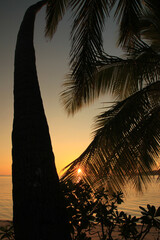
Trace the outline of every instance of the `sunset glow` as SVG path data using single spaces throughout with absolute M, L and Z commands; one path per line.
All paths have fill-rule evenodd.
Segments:
M 82 172 L 81 168 L 78 168 L 77 172 L 79 173 L 77 174 L 81 174 Z
M 44 37 L 45 19 L 45 7 L 37 14 L 35 27 L 34 42 L 36 50 L 37 69 L 40 87 L 44 106 L 50 133 L 57 171 L 59 175 L 62 169 L 74 160 L 77 159 L 88 146 L 91 140 L 90 136 L 91 130 L 90 126 L 92 125 L 94 116 L 100 112 L 101 102 L 111 102 L 112 98 L 109 96 L 103 96 L 87 109 L 87 107 L 76 113 L 73 117 L 69 117 L 64 109 L 62 104 L 60 101 L 60 92 L 63 90 L 62 85 L 65 79 L 66 74 L 70 71 L 68 66 L 70 45 L 70 24 L 67 24 L 69 15 L 63 18 L 53 41 L 49 41 Z M 0 99 L 1 119 L 0 130 L 1 134 L 0 141 L 0 175 L 10 175 L 12 170 L 12 149 L 11 136 L 13 121 L 13 81 L 15 44 L 17 37 L 18 29 L 22 20 L 24 13 L 28 7 L 36 2 L 36 0 L 20 1 L 15 0 L 11 9 L 10 5 L 10 1 L 0 1 L 1 21 L 4 25 L 1 29 L 1 59 L 0 70 L 1 74 L 0 85 Z M 105 46 L 109 54 L 118 55 L 116 51 L 120 52 L 114 46 L 113 37 L 111 40 L 107 37 L 112 35 L 106 31 L 104 31 Z M 14 21 L 8 21 L 8 19 L 14 19 Z M 78 170 L 77 174 L 82 174 L 81 172 Z

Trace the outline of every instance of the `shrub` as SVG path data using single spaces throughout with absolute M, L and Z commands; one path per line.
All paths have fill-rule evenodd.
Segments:
M 93 191 L 90 186 L 82 181 L 75 183 L 70 181 L 66 182 L 61 182 L 61 188 L 65 197 L 66 201 L 66 206 L 68 214 L 70 230 L 72 236 L 72 240 L 91 240 L 93 236 L 97 235 L 100 240 L 116 240 L 113 236 L 114 230 L 118 228 L 119 235 L 118 239 L 133 240 L 143 240 L 153 227 L 157 229 L 159 235 L 160 223 L 160 206 L 157 210 L 154 206 L 147 205 L 147 208 L 140 207 L 142 216 L 139 218 L 128 215 L 122 211 L 117 211 L 117 206 L 123 202 L 123 194 L 119 192 L 109 195 L 108 191 L 104 189 L 104 188 L 98 191 Z M 0 240 L 4 239 L 9 240 L 15 240 L 12 223 L 10 225 L 0 228 Z M 140 222 L 140 231 L 138 228 Z M 155 238 L 158 240 L 159 237 Z
M 120 232 L 119 239 L 125 239 L 142 240 L 150 232 L 151 228 L 155 227 L 156 229 L 160 229 L 160 208 L 157 209 L 153 206 L 147 205 L 147 209 L 140 207 L 142 216 L 139 218 L 128 215 L 122 211 L 117 211 L 117 206 L 123 202 L 123 193 L 119 192 L 109 195 L 108 191 L 103 188 L 98 191 L 93 191 L 89 185 L 85 183 L 82 180 L 77 183 L 74 183 L 70 181 L 61 183 L 61 185 L 66 201 L 66 206 L 68 211 L 70 226 L 71 231 L 73 240 L 81 240 L 79 239 L 87 240 L 91 239 L 92 235 L 97 235 L 100 240 L 113 240 L 113 233 L 116 228 Z M 138 230 L 139 223 L 141 223 L 141 227 L 139 231 Z M 95 228 L 96 225 L 99 228 Z

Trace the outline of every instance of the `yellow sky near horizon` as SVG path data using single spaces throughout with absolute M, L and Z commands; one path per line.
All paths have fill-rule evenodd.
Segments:
M 96 114 L 100 113 L 104 104 L 100 102 L 106 102 L 111 100 L 110 96 L 105 96 L 100 99 L 94 104 L 89 107 L 86 107 L 79 112 L 73 117 L 68 117 L 61 104 L 59 96 L 65 76 L 69 70 L 69 52 L 70 48 L 69 35 L 71 22 L 69 21 L 69 17 L 68 13 L 60 24 L 55 35 L 51 41 L 44 37 L 45 17 L 45 9 L 42 9 L 37 15 L 35 27 L 35 43 L 37 68 L 42 97 L 50 131 L 58 174 L 67 164 L 68 164 L 80 155 L 87 147 L 92 139 L 91 135 L 93 119 Z M 14 61 L 14 53 L 17 33 L 25 11 L 32 4 L 36 2 L 35 0 L 30 0 L 26 1 L 16 0 L 13 2 L 6 0 L 0 2 L 0 11 L 1 39 L 0 50 L 1 54 L 0 61 L 0 110 L 1 114 L 0 123 L 0 175 L 10 175 L 12 163 L 11 150 L 12 152 L 11 138 L 13 115 L 13 83 Z M 114 39 L 117 33 L 114 33 L 115 27 L 111 22 L 106 29 L 104 35 L 105 48 L 108 53 L 115 55 L 121 53 L 116 48 Z

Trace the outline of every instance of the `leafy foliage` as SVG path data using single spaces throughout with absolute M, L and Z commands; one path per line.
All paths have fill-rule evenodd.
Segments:
M 88 185 L 81 181 L 76 184 L 73 184 L 70 180 L 69 182 L 61 183 L 62 190 L 65 196 L 68 213 L 70 228 L 73 239 L 84 239 L 88 240 L 91 238 L 87 238 L 86 233 L 91 227 L 93 224 L 94 217 L 93 216 L 93 206 L 94 208 L 95 204 L 93 201 L 92 191 Z
M 85 183 L 81 180 L 80 182 L 74 183 L 70 181 L 66 182 L 61 182 L 61 188 L 66 200 L 66 206 L 68 214 L 69 220 L 70 231 L 72 236 L 72 240 L 89 240 L 93 239 L 92 236 L 96 237 L 100 240 L 115 240 L 117 239 L 114 234 L 114 232 L 118 232 L 118 239 L 133 240 L 143 240 L 150 231 L 153 228 L 160 231 L 160 208 L 157 209 L 153 206 L 147 205 L 147 209 L 140 207 L 142 216 L 139 218 L 128 215 L 122 211 L 118 211 L 118 207 L 123 201 L 123 194 L 120 192 L 113 193 L 111 196 L 108 191 L 109 190 L 103 189 L 94 192 L 90 185 Z M 12 224 L 8 225 L 8 226 L 0 228 L 0 239 L 13 240 L 15 239 L 14 235 L 13 226 Z M 141 225 L 137 224 L 141 223 Z
M 69 114 L 73 114 L 86 104 L 90 104 L 102 94 L 110 93 L 117 97 L 118 102 L 114 104 L 111 108 L 106 110 L 96 118 L 94 137 L 91 143 L 83 153 L 74 161 L 69 165 L 64 175 L 64 179 L 76 179 L 77 169 L 80 165 L 84 170 L 85 175 L 84 179 L 95 187 L 101 185 L 105 182 L 110 190 L 120 190 L 127 180 L 131 178 L 135 186 L 138 190 L 142 190 L 142 186 L 150 181 L 149 175 L 151 171 L 156 165 L 159 154 L 160 135 L 159 112 L 159 92 L 160 66 L 159 44 L 160 28 L 160 15 L 158 10 L 160 6 L 159 0 L 134 0 L 130 1 L 122 0 L 54 0 L 47 0 L 47 21 L 46 34 L 52 36 L 57 28 L 58 24 L 68 9 L 74 14 L 72 16 L 73 22 L 71 30 L 70 73 L 64 84 L 65 89 L 62 93 L 62 100 L 66 109 Z M 106 19 L 110 17 L 111 10 L 119 28 L 119 33 L 118 44 L 123 50 L 125 54 L 122 58 L 108 55 L 104 53 L 102 33 L 106 23 Z
M 148 203 L 147 208 L 148 209 L 145 209 L 142 207 L 139 208 L 143 211 L 141 212 L 143 216 L 141 217 L 141 221 L 144 223 L 148 224 L 151 228 L 151 226 L 156 226 L 154 227 L 160 228 L 160 207 L 156 210 L 157 209 L 153 206 L 150 206 Z
M 45 34 L 51 38 L 53 38 L 52 37 L 56 31 L 58 24 L 63 17 L 65 13 L 68 6 L 68 0 L 48 0 L 48 1 L 46 0 L 47 5 L 46 12 L 46 25 Z
M 136 93 L 127 99 L 117 103 L 111 109 L 104 112 L 97 118 L 95 135 L 93 140 L 89 146 L 81 156 L 69 165 L 69 168 L 63 176 L 64 180 L 69 178 L 74 179 L 78 179 L 77 171 L 77 167 L 82 169 L 82 177 L 92 185 L 96 186 L 103 185 L 104 181 L 108 185 L 108 189 L 113 190 L 120 190 L 124 183 L 130 179 L 132 180 L 136 188 L 140 190 L 145 180 L 149 181 L 150 179 L 148 174 L 156 164 L 155 158 L 158 158 L 159 152 L 160 130 L 159 120 L 160 100 L 159 89 L 160 85 L 159 81 L 151 85 Z
M 123 46 L 124 47 L 133 45 L 134 41 L 139 37 L 139 33 L 140 17 L 142 14 L 142 1 L 137 0 L 129 1 L 119 0 L 121 1 L 116 1 L 114 2 L 118 2 L 117 7 L 115 13 L 115 17 L 119 17 L 118 18 L 117 20 L 120 26 L 119 31 L 119 35 L 118 44 Z
M 12 222 L 8 224 L 4 227 L 0 227 L 0 239 L 3 240 L 7 240 L 5 239 L 10 240 L 14 240 L 15 239 L 14 230 Z
M 156 210 L 154 206 L 147 205 L 148 210 L 141 207 L 139 208 L 144 211 L 142 211 L 142 217 L 138 218 L 137 217 L 125 214 L 123 211 L 119 212 L 117 206 L 123 202 L 123 195 L 121 192 L 117 192 L 110 195 L 108 191 L 104 188 L 97 191 L 93 191 L 90 186 L 91 185 L 85 183 L 81 180 L 80 182 L 74 183 L 70 181 L 66 182 L 61 182 L 61 186 L 66 200 L 66 204 L 68 212 L 71 230 L 73 240 L 80 239 L 90 240 L 93 236 L 97 236 L 101 240 L 114 240 L 114 231 L 119 231 L 119 235 L 118 239 L 129 239 L 140 240 L 144 239 L 146 235 L 150 232 L 151 228 L 155 227 L 156 229 L 160 229 L 159 221 L 158 218 L 160 214 L 159 208 Z M 137 224 L 141 221 L 141 227 Z
M 78 11 L 74 14 L 77 18 L 74 22 L 73 26 L 78 22 L 75 35 L 72 39 L 71 60 L 71 73 L 68 80 L 65 81 L 64 85 L 65 89 L 62 93 L 62 100 L 67 111 L 70 114 L 74 113 L 86 104 L 92 103 L 100 94 L 103 94 L 109 91 L 117 96 L 127 97 L 143 87 L 143 82 L 149 84 L 159 77 L 159 51 L 156 51 L 154 42 L 159 39 L 159 16 L 155 9 L 156 3 L 158 6 L 158 1 L 154 4 L 149 1 L 143 1 L 135 0 L 131 1 L 115 0 L 113 1 L 108 1 L 100 5 L 100 1 L 98 7 L 94 9 L 88 3 L 93 2 L 94 5 L 96 1 L 87 1 L 89 8 L 85 9 L 85 1 L 81 1 L 84 3 L 84 12 L 90 14 L 94 10 L 94 21 L 97 22 L 92 25 L 92 32 L 84 25 L 90 23 L 85 14 L 81 18 Z M 101 33 L 103 29 L 100 25 L 96 28 L 100 30 L 98 33 L 93 30 L 99 23 L 100 16 L 96 17 L 103 12 L 104 14 L 103 19 L 108 17 L 111 10 L 114 12 L 119 26 L 119 45 L 121 45 L 126 54 L 123 59 L 117 57 L 104 55 L 102 41 L 94 45 L 92 41 L 96 42 L 96 38 L 101 40 Z M 148 46 L 143 40 L 148 40 L 149 44 Z M 103 84 L 101 87 L 101 79 L 103 75 Z M 153 26 L 153 21 L 154 19 L 154 30 L 149 26 Z M 85 48 L 86 40 L 89 45 Z M 153 30 L 155 32 L 152 39 Z M 152 15 L 152 20 L 150 19 L 150 15 Z M 105 22 L 101 21 L 104 26 Z M 74 34 L 74 26 L 72 31 Z M 157 18 L 154 18 L 155 14 Z
M 108 9 L 115 10 L 115 18 L 118 16 L 120 33 L 119 43 L 125 52 L 124 58 L 110 56 L 99 51 L 96 55 L 95 62 L 96 69 L 91 70 L 93 76 L 85 75 L 86 84 L 82 79 L 76 80 L 79 75 L 73 73 L 72 78 L 65 82 L 65 89 L 62 94 L 63 102 L 69 114 L 75 112 L 85 104 L 89 104 L 102 94 L 111 93 L 119 100 L 108 110 L 108 108 L 96 118 L 94 137 L 91 143 L 81 155 L 67 167 L 64 175 L 64 179 L 72 179 L 76 178 L 77 168 L 79 167 L 83 168 L 84 177 L 94 188 L 103 184 L 108 184 L 108 189 L 113 190 L 120 190 L 128 179 L 132 179 L 134 185 L 138 190 L 142 189 L 143 184 L 147 184 L 150 180 L 149 175 L 152 169 L 156 167 L 159 154 L 160 137 L 159 118 L 159 90 L 160 66 L 159 43 L 160 15 L 157 10 L 159 6 L 159 0 L 151 1 L 147 0 L 143 1 L 126 1 L 121 0 L 117 1 L 111 1 Z M 76 58 L 80 54 L 76 51 Z M 83 67 L 82 74 L 86 71 Z

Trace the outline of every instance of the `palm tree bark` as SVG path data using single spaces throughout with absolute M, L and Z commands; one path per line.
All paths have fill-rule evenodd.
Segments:
M 67 217 L 63 196 L 61 194 L 58 177 L 55 165 L 54 156 L 52 149 L 48 126 L 44 110 L 39 87 L 35 62 L 35 54 L 33 42 L 34 24 L 36 12 L 47 2 L 41 1 L 29 8 L 26 12 L 18 34 L 15 55 L 14 89 L 14 116 L 12 138 L 12 152 L 13 162 L 12 166 L 13 196 L 13 221 L 16 239 L 17 240 L 50 240 L 54 239 L 65 240 L 71 240 L 68 226 Z

